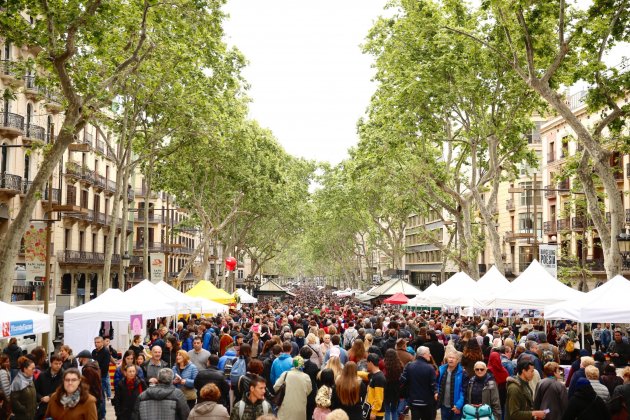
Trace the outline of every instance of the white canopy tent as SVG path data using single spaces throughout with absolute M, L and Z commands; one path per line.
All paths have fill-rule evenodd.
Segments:
M 0 338 L 6 338 L 18 336 L 44 333 L 51 331 L 51 316 L 49 315 L 6 303 L 0 301 Z
M 472 302 L 472 306 L 475 308 L 491 308 L 493 300 L 504 290 L 510 286 L 510 282 L 500 273 L 496 266 L 492 266 L 476 283 L 476 286 L 471 296 Z
M 549 274 L 549 272 L 539 264 L 536 259 L 530 263 L 529 267 L 506 288 L 500 293 L 499 293 L 491 304 L 491 308 L 506 309 L 534 309 L 543 310 L 546 305 L 577 298 L 584 295 L 584 294 L 562 283 Z
M 99 333 L 101 321 L 114 321 L 115 336 L 127 336 L 127 331 L 131 315 L 142 315 L 143 321 L 160 317 L 174 315 L 177 309 L 172 305 L 124 293 L 117 289 L 108 289 L 92 300 L 78 307 L 64 312 L 64 343 L 69 345 L 77 354 L 81 350 L 94 348 L 93 340 Z
M 471 296 L 476 286 L 476 282 L 469 276 L 465 273 L 459 271 L 431 292 L 430 296 L 428 296 L 429 306 L 449 306 L 453 307 L 462 306 L 470 306 L 472 302 Z
M 208 314 L 207 313 L 215 314 L 224 313 L 229 311 L 229 307 L 202 297 L 195 297 L 186 295 L 173 287 L 164 281 L 160 281 L 154 285 L 158 290 L 166 295 L 170 298 L 176 300 L 178 309 L 178 313 L 188 312 Z
M 246 290 L 239 288 L 237 288 L 235 292 L 239 297 L 240 299 L 240 303 L 243 304 L 253 304 L 258 302 L 258 299 L 250 295 Z
M 402 306 L 409 307 L 420 307 L 429 306 L 430 302 L 429 299 L 432 294 L 438 287 L 435 283 L 430 283 L 432 284 L 419 294 L 417 295 Z
M 630 323 L 630 312 L 628 309 L 628 296 L 630 296 L 630 281 L 619 275 L 600 286 L 581 296 L 563 302 L 545 306 L 544 314 L 546 319 L 569 319 L 584 323 Z

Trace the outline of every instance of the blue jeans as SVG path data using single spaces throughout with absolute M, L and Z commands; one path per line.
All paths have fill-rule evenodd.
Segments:
M 398 420 L 399 416 L 403 411 L 406 405 L 406 400 L 399 400 L 398 403 L 394 402 L 385 403 L 384 406 L 385 415 L 384 420 Z
M 441 419 L 444 420 L 461 420 L 462 415 L 461 414 L 456 414 L 453 412 L 451 407 L 446 407 L 442 406 L 440 407 L 441 415 Z
M 106 397 L 111 399 L 111 386 L 110 379 L 109 375 L 106 377 L 102 377 L 102 384 L 103 392 Z

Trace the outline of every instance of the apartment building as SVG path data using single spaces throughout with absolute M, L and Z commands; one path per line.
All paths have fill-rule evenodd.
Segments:
M 100 131 L 88 124 L 69 147 L 51 178 L 51 193 L 45 188 L 31 216 L 32 220 L 51 219 L 44 211 L 52 204 L 52 243 L 50 264 L 52 281 L 48 283 L 51 301 L 58 295 L 65 295 L 64 306 L 77 306 L 97 296 L 106 284 L 103 280 L 106 241 L 113 235 L 114 249 L 109 285 L 115 288 L 132 285 L 142 271 L 142 258 L 141 245 L 147 239 L 150 252 L 167 251 L 167 276 L 170 280 L 190 256 L 199 242 L 199 232 L 189 227 L 178 226 L 188 217 L 187 211 L 179 207 L 173 197 L 160 192 L 152 194 L 146 201 L 143 195 L 141 174 L 135 173 L 128 185 L 118 186 L 116 182 L 117 169 L 113 158 L 118 150 L 115 142 L 108 147 Z M 37 84 L 38 76 L 37 71 L 25 71 L 17 64 L 33 57 L 35 52 L 26 47 L 19 47 L 0 39 L 0 90 L 13 92 L 13 98 L 4 98 L 0 104 L 0 236 L 6 232 L 12 218 L 19 210 L 43 157 L 41 146 L 54 142 L 63 121 L 61 102 L 55 92 L 43 89 Z M 44 279 L 25 280 L 25 257 L 23 248 L 16 262 L 15 281 L 12 300 L 41 300 L 43 296 Z M 117 225 L 110 227 L 115 191 L 121 187 L 130 211 L 124 216 L 122 202 L 119 208 Z M 119 279 L 117 267 L 123 257 L 118 252 L 120 241 L 126 241 L 130 257 L 125 279 Z M 143 230 L 145 202 L 150 207 L 149 218 L 150 228 L 145 236 Z M 182 290 L 192 287 L 192 273 L 181 286 Z
M 500 184 L 497 199 L 497 221 L 499 234 L 501 238 L 501 257 L 505 265 L 505 274 L 507 278 L 514 278 L 526 269 L 530 262 L 535 258 L 535 246 L 543 241 L 543 179 L 541 169 L 524 164 L 519 164 L 518 172 L 514 178 Z M 543 117 L 533 116 L 534 127 L 531 132 L 526 134 L 529 149 L 537 155 L 539 163 L 543 161 L 541 133 L 541 128 L 545 122 Z M 496 263 L 489 258 L 493 255 L 489 245 L 482 256 L 482 263 L 487 269 Z
M 405 232 L 405 257 L 404 266 L 409 276 L 409 282 L 425 290 L 432 282 L 440 284 L 458 270 L 454 263 L 448 259 L 445 264 L 443 253 L 434 241 L 446 245 L 449 241 L 450 234 L 443 220 L 437 212 L 431 212 L 425 216 L 414 214 L 408 217 Z M 428 231 L 433 237 L 433 241 L 428 240 L 423 231 Z M 444 278 L 442 278 L 442 268 L 444 264 Z
M 580 147 L 575 140 L 575 134 L 563 118 L 557 117 L 549 120 L 541 128 L 543 160 L 542 173 L 543 182 L 546 187 L 543 211 L 545 241 L 558 245 L 559 265 L 563 265 L 562 258 L 567 256 L 587 264 L 596 279 L 605 279 L 601 241 L 597 231 L 593 226 L 587 210 L 581 203 L 583 196 L 579 194 L 581 188 L 571 190 L 575 185 L 575 179 L 571 178 L 560 180 L 558 176 L 561 172 L 569 157 L 578 152 Z M 609 164 L 613 168 L 618 190 L 624 204 L 626 217 L 626 231 L 630 225 L 630 160 L 627 156 L 613 150 Z M 599 113 L 589 113 L 584 102 L 586 92 L 580 91 L 567 97 L 567 102 L 580 121 L 589 129 L 601 118 Z M 630 273 L 630 266 L 626 264 L 624 268 L 625 275 Z M 608 209 L 608 199 L 604 198 L 603 204 Z M 626 97 L 622 104 L 627 104 L 630 97 Z M 610 220 L 608 211 L 605 217 Z

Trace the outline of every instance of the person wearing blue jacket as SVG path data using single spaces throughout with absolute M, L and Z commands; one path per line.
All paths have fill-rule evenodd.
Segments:
M 285 341 L 282 346 L 282 352 L 272 363 L 270 375 L 271 383 L 275 384 L 277 379 L 285 372 L 290 370 L 292 367 L 293 360 L 291 356 L 292 347 L 291 342 Z
M 232 347 L 227 350 L 224 355 L 220 357 L 219 362 L 217 366 L 218 370 L 219 370 L 223 371 L 227 360 L 237 359 L 237 355 L 236 350 Z
M 467 375 L 460 363 L 460 353 L 455 351 L 449 351 L 446 355 L 447 364 L 443 365 L 439 367 L 439 376 L 437 382 L 438 397 L 437 402 L 443 420 L 459 420 L 462 416 L 461 411 L 463 407 L 465 398 L 465 393 L 468 383 Z
M 430 348 L 421 345 L 417 350 L 416 355 L 416 360 L 407 364 L 404 368 L 400 380 L 401 386 L 407 390 L 407 398 L 411 411 L 411 416 L 412 420 L 433 420 L 434 416 L 435 400 L 437 396 L 436 377 L 436 372 L 432 364 L 430 364 L 431 357 Z

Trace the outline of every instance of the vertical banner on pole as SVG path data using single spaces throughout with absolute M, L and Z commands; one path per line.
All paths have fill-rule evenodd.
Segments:
M 45 278 L 46 264 L 46 224 L 42 222 L 31 222 L 28 227 L 24 235 L 25 258 L 26 266 L 26 281 L 35 281 L 36 277 Z
M 165 260 L 165 253 L 151 253 L 151 264 L 150 271 L 151 281 L 154 283 L 164 280 Z
M 557 278 L 557 245 L 539 245 L 539 261 L 542 266 L 555 278 Z

